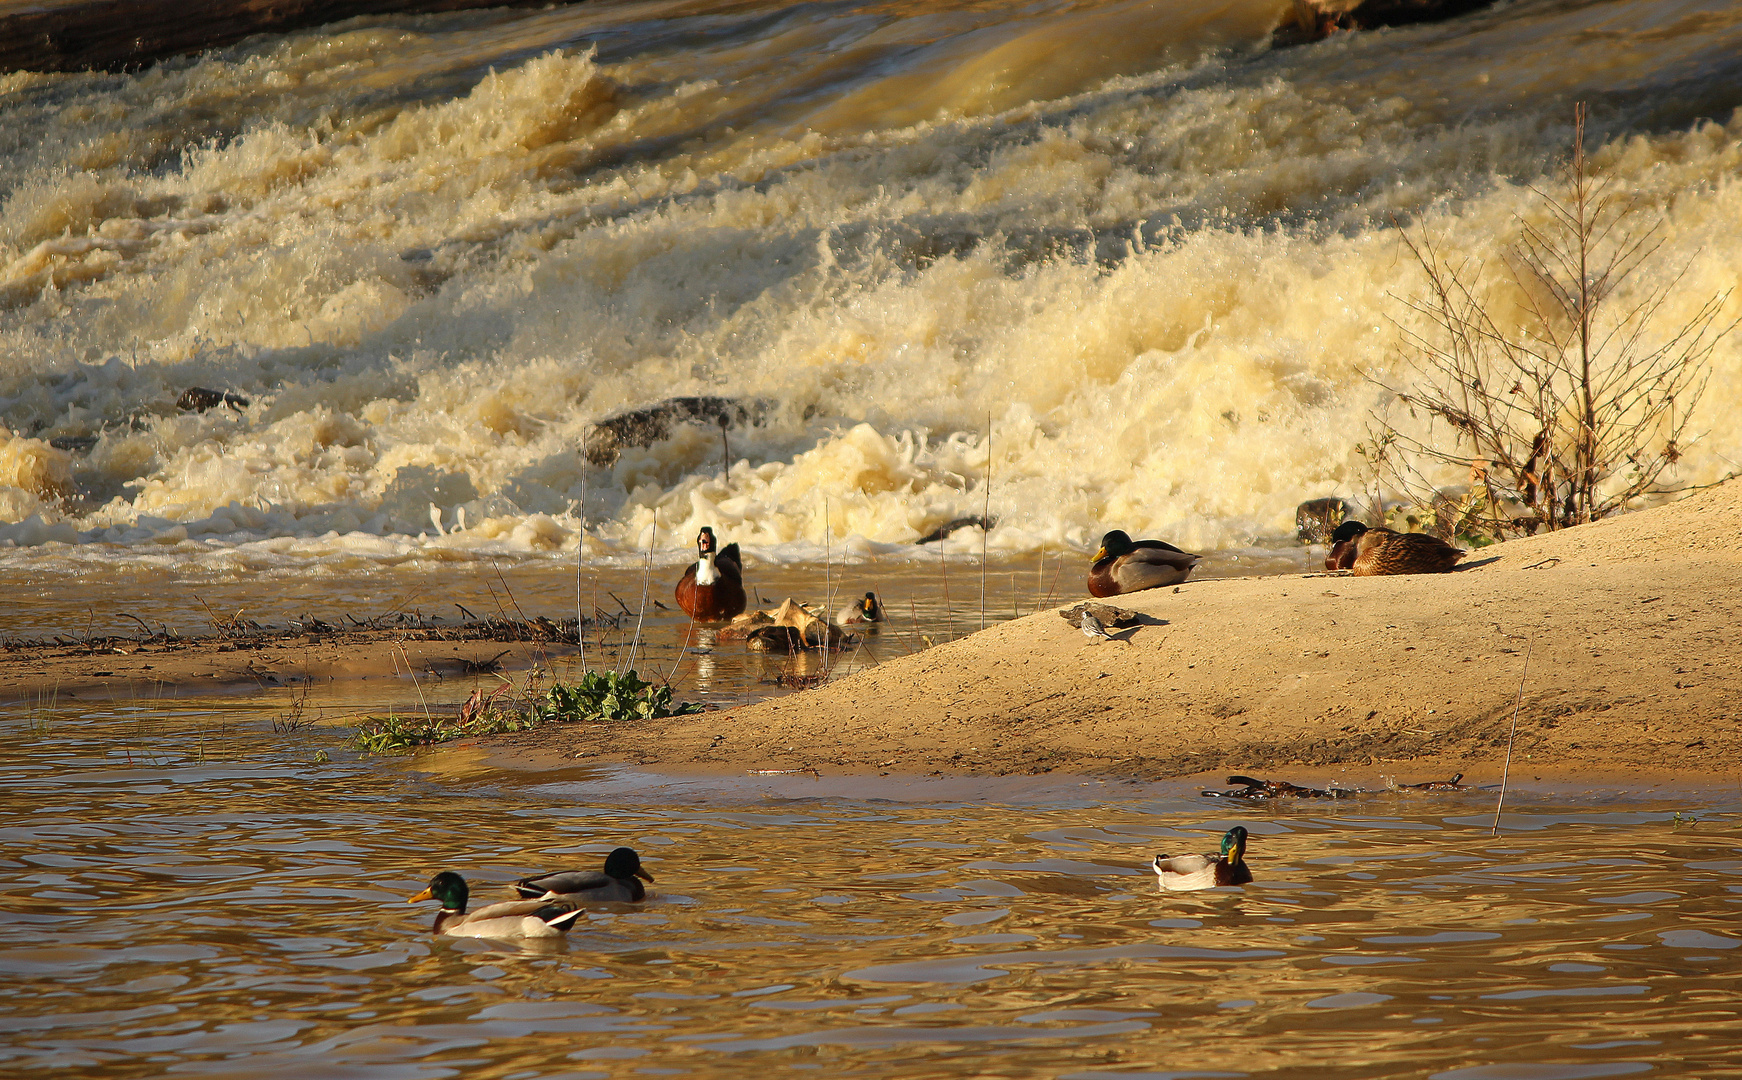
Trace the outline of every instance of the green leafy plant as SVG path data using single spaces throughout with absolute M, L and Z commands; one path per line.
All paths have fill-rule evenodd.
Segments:
M 645 682 L 634 669 L 625 673 L 589 672 L 573 685 L 555 681 L 546 691 L 537 688 L 537 673 L 517 702 L 506 682 L 488 697 L 477 690 L 456 715 L 389 716 L 369 719 L 357 728 L 353 745 L 367 753 L 405 753 L 418 747 L 469 737 L 516 732 L 551 723 L 649 720 L 700 712 L 701 704 L 674 701 L 670 685 Z
M 635 669 L 625 672 L 588 672 L 575 684 L 554 683 L 532 710 L 539 722 L 650 720 L 699 712 L 702 707 L 698 703 L 674 702 L 670 685 L 650 683 L 641 679 Z

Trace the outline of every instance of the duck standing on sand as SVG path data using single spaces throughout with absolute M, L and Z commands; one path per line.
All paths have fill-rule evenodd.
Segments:
M 511 885 L 524 899 L 559 900 L 574 902 L 615 902 L 636 903 L 645 899 L 646 893 L 641 881 L 653 882 L 653 876 L 643 868 L 637 852 L 633 848 L 619 847 L 610 852 L 604 862 L 602 870 L 576 870 L 551 872 L 518 880 Z
M 1426 533 L 1402 533 L 1380 527 L 1369 527 L 1360 521 L 1345 521 L 1331 534 L 1332 549 L 1326 560 L 1326 570 L 1351 570 L 1355 576 L 1370 576 L 1449 572 L 1467 552 Z
M 687 569 L 675 588 L 675 598 L 680 608 L 694 619 L 702 621 L 727 621 L 745 611 L 747 599 L 742 582 L 742 570 L 738 547 L 735 542 L 718 551 L 713 529 L 703 526 L 697 537 L 698 560 Z
M 434 898 L 443 904 L 430 930 L 437 935 L 492 938 L 560 938 L 583 908 L 565 901 L 523 900 L 491 904 L 472 912 L 467 911 L 469 890 L 463 876 L 450 871 L 443 871 L 434 876 L 425 890 L 409 898 L 408 903 Z
M 1243 885 L 1252 881 L 1252 875 L 1243 858 L 1249 832 L 1244 827 L 1234 826 L 1224 835 L 1219 856 L 1193 854 L 1171 857 L 1156 855 L 1153 864 L 1162 892 L 1192 891 L 1221 886 Z
M 1087 578 L 1087 587 L 1090 595 L 1101 598 L 1174 584 L 1184 580 L 1201 556 L 1188 553 L 1159 540 L 1144 540 L 1133 542 L 1124 531 L 1114 530 L 1105 534 Z

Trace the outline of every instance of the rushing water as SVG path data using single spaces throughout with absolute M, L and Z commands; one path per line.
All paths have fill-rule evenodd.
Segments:
M 1713 0 L 1520 0 L 1453 22 L 1270 49 L 1288 0 L 1059 0 L 1047 3 L 600 0 L 555 8 L 367 19 L 247 43 L 128 75 L 9 75 L 0 86 L 0 424 L 0 539 L 64 570 L 227 561 L 287 568 L 573 553 L 583 517 L 597 558 L 688 546 L 699 524 L 715 524 L 761 559 L 816 560 L 825 542 L 888 555 L 946 519 L 993 510 L 993 550 L 1084 549 L 1107 527 L 1159 532 L 1196 549 L 1237 549 L 1287 532 L 1298 500 L 1364 488 L 1358 443 L 1383 395 L 1361 372 L 1389 369 L 1417 282 L 1395 223 L 1427 227 L 1451 258 L 1495 261 L 1567 151 L 1572 102 L 1590 101 L 1595 166 L 1664 226 L 1664 250 L 1622 303 L 1684 271 L 1657 328 L 1669 327 L 1738 278 L 1742 7 Z M 767 424 L 733 433 L 725 478 L 718 430 L 695 425 L 603 468 L 583 465 L 586 425 L 623 408 L 696 392 L 770 400 Z M 1742 461 L 1742 334 L 1724 341 L 1679 479 L 1706 482 Z M 191 384 L 241 391 L 252 407 L 178 414 L 175 395 Z
M 332 732 L 270 730 L 285 702 L 264 698 L 249 706 L 193 701 L 12 711 L 0 725 L 0 989 L 0 1063 L 10 1075 L 420 1078 L 803 1075 L 819 1069 L 872 1076 L 1148 1077 L 1443 1077 L 1463 1080 L 1742 1075 L 1735 1048 L 1742 844 L 1736 792 L 1599 798 L 1513 792 L 1498 835 L 1490 833 L 1494 792 L 1247 807 L 1208 802 L 1176 786 L 1029 779 L 935 783 L 797 777 L 679 780 L 616 771 L 502 775 L 452 752 L 411 761 L 353 759 Z M 595 862 L 615 844 L 635 845 L 658 880 L 647 905 L 596 910 L 560 944 L 535 946 L 429 937 L 430 909 L 403 903 L 438 868 L 464 872 L 480 899 L 502 896 L 502 882 L 537 868 Z M 1256 881 L 1244 889 L 1160 896 L 1145 864 L 1155 851 L 1206 850 L 1235 821 L 1250 829 Z

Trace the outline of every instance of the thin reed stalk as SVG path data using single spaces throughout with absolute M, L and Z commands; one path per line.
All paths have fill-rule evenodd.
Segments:
M 940 570 L 942 581 L 942 590 L 946 605 L 945 620 L 945 640 L 953 640 L 953 610 L 948 587 L 947 572 L 947 558 L 940 545 Z
M 627 663 L 618 671 L 634 671 L 635 654 L 638 648 L 644 621 L 651 570 L 651 557 L 657 534 L 657 520 L 651 523 L 649 543 L 644 558 L 644 568 L 642 580 L 642 594 L 637 614 L 637 622 L 630 649 L 627 654 Z
M 677 671 L 686 655 L 688 646 L 695 626 L 696 620 L 692 617 L 687 624 L 685 637 L 672 666 L 664 681 L 666 685 L 670 686 Z
M 1043 602 L 1043 606 L 1049 606 L 1056 591 L 1058 580 L 1065 562 L 1065 556 L 1061 551 L 1058 565 L 1051 585 Z
M 1527 650 L 1512 718 L 1503 772 L 1502 782 L 1491 832 L 1497 835 L 1509 777 L 1509 770 L 1516 730 L 1516 722 L 1521 705 L 1524 688 L 1534 643 L 1527 643 Z
M 578 650 L 578 657 L 583 674 L 587 673 L 587 659 L 584 628 L 585 622 L 582 607 L 582 588 L 585 557 L 584 548 L 585 544 L 588 461 L 586 452 L 587 430 L 583 427 L 581 439 L 581 489 L 579 511 L 579 527 L 576 564 L 576 608 L 577 618 L 576 635 Z
M 979 629 L 984 631 L 986 622 L 987 569 L 987 546 L 991 523 L 989 514 L 990 494 L 993 475 L 993 441 L 991 415 L 989 410 L 986 431 L 987 467 L 983 490 L 981 573 L 980 616 Z

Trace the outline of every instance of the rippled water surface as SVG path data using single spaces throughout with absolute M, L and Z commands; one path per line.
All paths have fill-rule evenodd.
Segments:
M 1494 794 L 1377 796 L 1340 804 L 1212 805 L 1181 788 L 1076 779 L 851 783 L 822 776 L 672 780 L 623 772 L 493 773 L 459 757 L 355 761 L 333 731 L 272 732 L 282 701 L 244 707 L 195 702 L 9 711 L 0 761 L 0 984 L 7 999 L 0 1062 L 14 1075 L 57 1067 L 78 1076 L 437 1077 L 745 1076 L 761 1070 L 915 1076 L 1174 1077 L 1188 1076 L 1548 1078 L 1742 1075 L 1735 1047 L 1742 843 L 1734 792 L 1635 799 L 1514 792 L 1498 836 L 1490 833 Z M 506 895 L 501 883 L 536 868 L 592 864 L 617 843 L 635 845 L 658 880 L 647 905 L 597 909 L 560 944 L 531 946 L 429 937 L 430 906 L 404 904 L 438 868 L 464 872 L 480 900 Z M 1250 829 L 1256 881 L 1246 888 L 1160 896 L 1146 864 L 1153 853 L 1205 850 L 1235 821 Z

